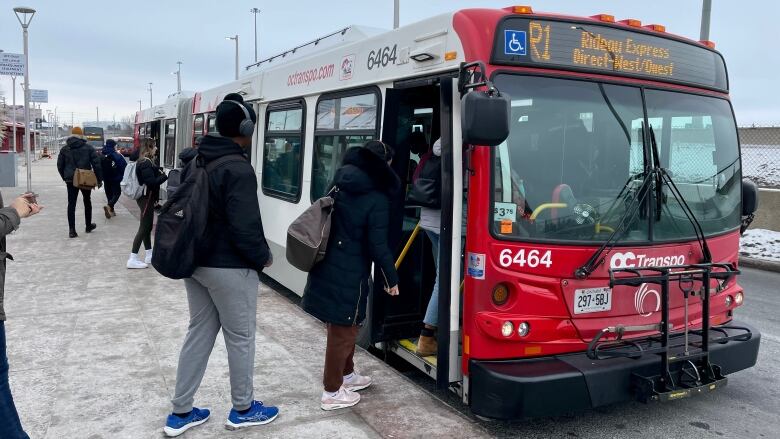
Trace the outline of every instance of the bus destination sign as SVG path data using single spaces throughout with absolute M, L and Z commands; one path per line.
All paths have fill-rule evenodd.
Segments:
M 721 56 L 716 52 L 700 46 L 668 38 L 601 25 L 567 21 L 541 20 L 522 18 L 508 18 L 501 23 L 493 52 L 493 64 L 525 65 L 597 72 L 689 84 L 724 91 L 728 89 L 725 65 Z

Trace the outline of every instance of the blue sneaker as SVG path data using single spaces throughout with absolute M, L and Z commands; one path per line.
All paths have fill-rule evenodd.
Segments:
M 193 409 L 188 416 L 182 418 L 173 414 L 169 415 L 167 418 L 166 424 L 163 430 L 168 437 L 175 437 L 180 435 L 191 428 L 205 423 L 210 418 L 210 411 L 207 409 L 201 409 L 193 407 Z
M 231 409 L 229 416 L 225 424 L 225 428 L 229 430 L 237 430 L 243 428 L 267 424 L 273 421 L 279 415 L 279 408 L 272 406 L 264 406 L 262 402 L 258 401 L 253 401 L 249 411 L 245 414 L 241 414 L 234 409 Z

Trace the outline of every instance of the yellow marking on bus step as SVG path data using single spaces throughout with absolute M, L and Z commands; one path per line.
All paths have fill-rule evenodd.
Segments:
M 399 340 L 399 345 L 408 351 L 416 354 L 417 347 L 415 343 L 411 340 L 407 339 Z M 437 364 L 437 359 L 435 355 L 431 355 L 433 356 L 420 357 L 424 360 L 431 365 L 436 366 Z

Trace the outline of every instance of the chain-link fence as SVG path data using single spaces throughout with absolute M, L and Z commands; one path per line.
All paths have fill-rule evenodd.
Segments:
M 739 128 L 742 157 L 742 168 L 743 176 L 756 182 L 760 187 L 773 188 L 780 188 L 780 126 L 752 126 Z

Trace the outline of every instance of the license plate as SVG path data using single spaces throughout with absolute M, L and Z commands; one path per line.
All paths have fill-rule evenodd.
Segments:
M 605 287 L 601 288 L 597 288 L 581 289 L 575 290 L 574 301 L 574 314 L 580 314 L 607 311 L 611 310 L 611 288 Z

